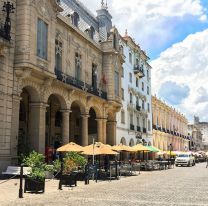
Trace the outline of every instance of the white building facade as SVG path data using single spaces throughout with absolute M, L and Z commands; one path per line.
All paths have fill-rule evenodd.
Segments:
M 125 36 L 121 40 L 120 44 L 124 54 L 125 58 L 125 62 L 123 66 L 121 85 L 122 85 L 121 91 L 122 95 L 122 106 L 121 110 L 117 115 L 117 121 L 116 142 L 117 144 L 121 143 L 132 146 L 138 143 L 141 143 L 145 145 L 152 145 L 152 119 L 151 96 L 151 67 L 148 63 L 149 58 L 141 48 L 134 41 L 126 32 Z

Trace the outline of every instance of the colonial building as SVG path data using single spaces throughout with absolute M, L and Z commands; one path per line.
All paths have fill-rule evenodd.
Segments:
M 202 149 L 207 150 L 208 150 L 208 122 L 200 122 L 200 121 L 199 117 L 196 117 L 195 115 L 194 120 L 194 124 L 189 126 L 193 126 L 196 130 L 200 132 L 202 136 L 202 139 L 197 142 L 197 144 L 201 151 Z
M 124 54 L 125 58 L 125 63 L 123 64 L 122 73 L 121 91 L 122 91 L 122 106 L 121 110 L 117 115 L 117 143 L 121 143 L 126 144 L 131 146 L 140 143 L 147 144 L 151 145 L 152 141 L 152 120 L 151 97 L 151 67 L 148 62 L 149 58 L 146 54 L 140 47 L 126 32 L 125 36 L 120 40 L 120 44 L 123 49 Z
M 165 150 L 169 150 L 171 149 L 177 151 L 185 151 L 189 149 L 189 148 L 188 125 L 187 127 L 188 122 L 186 118 L 182 114 L 178 112 L 173 108 L 169 106 L 160 100 L 155 96 L 152 96 L 152 102 L 153 124 L 153 145 L 158 148 L 165 151 Z
M 198 151 L 203 150 L 202 138 L 203 138 L 202 132 L 197 127 L 195 124 L 188 124 L 188 134 L 190 137 L 190 144 L 189 146 L 190 150 L 194 151 Z
M 116 114 L 121 108 L 121 67 L 124 59 L 119 44 L 120 37 L 116 28 L 112 27 L 111 16 L 102 0 L 101 8 L 97 12 L 97 16 L 93 16 L 78 0 L 13 0 L 15 14 L 10 14 L 11 20 L 11 40 L 4 35 L 4 28 L 1 28 L 0 37 L 0 130 L 0 165 L 1 169 L 8 165 L 17 163 L 18 155 L 34 150 L 44 154 L 47 147 L 63 144 L 73 141 L 84 146 L 90 144 L 93 138 L 98 141 L 112 145 L 116 143 Z M 1 20 L 7 19 L 3 11 Z M 4 2 L 0 1 L 1 10 Z

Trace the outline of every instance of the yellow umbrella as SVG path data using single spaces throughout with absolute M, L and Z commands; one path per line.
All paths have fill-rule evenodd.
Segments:
M 164 152 L 168 155 L 176 156 L 177 154 L 173 151 L 169 152 L 171 151 L 169 151 Z
M 135 152 L 145 151 L 149 152 L 147 151 L 152 151 L 150 149 L 146 147 L 141 144 L 138 144 L 132 147 Z
M 84 152 L 83 150 L 82 154 L 89 155 L 114 155 L 118 154 L 118 153 L 114 151 L 110 148 L 109 149 L 109 145 L 106 145 L 102 143 L 98 142 L 97 141 L 94 145 L 92 144 L 85 147 L 84 148 Z
M 112 145 L 112 150 L 119 151 L 135 152 L 135 151 L 132 147 L 121 144 L 113 146 Z
M 71 142 L 58 148 L 57 151 L 62 152 L 80 152 L 84 151 L 84 148 L 81 146 L 73 142 Z

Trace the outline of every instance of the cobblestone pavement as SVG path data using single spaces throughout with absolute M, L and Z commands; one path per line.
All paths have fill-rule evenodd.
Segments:
M 35 206 L 56 206 L 78 206 L 82 205 L 89 206 L 131 206 L 135 205 L 162 206 L 170 205 L 179 206 L 208 206 L 208 169 L 206 169 L 204 163 L 201 163 L 189 168 L 185 167 L 179 167 L 172 169 L 163 171 L 143 172 L 137 176 L 127 177 L 123 177 L 119 180 L 109 181 L 99 181 L 97 184 L 91 181 L 89 185 L 85 185 L 81 182 L 79 182 L 78 186 L 74 188 L 68 188 L 64 187 L 62 191 L 57 191 L 58 182 L 53 180 L 47 183 L 46 192 L 45 194 L 24 194 L 24 199 L 17 199 L 16 197 L 18 193 L 18 183 L 12 182 L 0 185 L 0 205 L 15 206 L 24 206 L 28 205 Z

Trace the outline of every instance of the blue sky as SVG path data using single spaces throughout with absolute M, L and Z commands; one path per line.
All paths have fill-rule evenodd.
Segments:
M 113 23 L 118 29 L 122 36 L 127 28 L 129 34 L 141 47 L 147 53 L 150 58 L 150 63 L 152 67 L 152 94 L 157 96 L 184 114 L 185 114 L 189 121 L 192 121 L 194 115 L 199 116 L 202 121 L 208 121 L 208 51 L 208 0 L 130 0 L 126 1 L 122 0 L 108 0 L 108 8 L 113 17 Z M 100 2 L 97 0 L 79 0 L 89 8 L 95 15 L 97 10 L 100 6 Z

